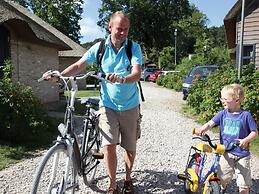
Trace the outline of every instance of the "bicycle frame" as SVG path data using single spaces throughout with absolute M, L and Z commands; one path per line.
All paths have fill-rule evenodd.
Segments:
M 73 114 L 75 110 L 75 101 L 78 88 L 76 82 L 79 79 L 84 79 L 90 76 L 102 80 L 105 78 L 97 75 L 93 71 L 83 75 L 84 76 L 66 77 L 62 76 L 58 71 L 48 71 L 38 80 L 39 82 L 45 79 L 49 79 L 51 77 L 57 77 L 64 81 L 66 89 L 69 93 L 67 99 L 67 104 L 64 118 L 64 122 L 59 124 L 58 129 L 60 133 L 56 139 L 55 143 L 46 153 L 38 167 L 33 179 L 31 194 L 35 194 L 39 191 L 42 193 L 63 193 L 71 190 L 73 194 L 78 186 L 78 175 L 83 175 L 84 183 L 89 185 L 93 182 L 96 171 L 97 165 L 100 162 L 99 159 L 103 159 L 103 155 L 100 151 L 100 133 L 96 126 L 97 126 L 99 116 L 96 112 L 92 113 L 93 107 L 99 103 L 93 100 L 88 100 L 86 116 L 84 127 L 83 143 L 79 142 L 73 123 Z M 70 87 L 68 87 L 68 83 L 70 83 Z M 91 126 L 87 124 L 91 122 Z M 51 165 L 51 170 L 48 169 Z
M 197 175 L 198 173 L 198 181 L 199 185 L 203 184 L 207 181 L 209 181 L 209 176 L 213 173 L 214 175 L 216 170 L 219 163 L 219 162 L 221 155 L 216 154 L 215 158 L 214 156 L 214 161 L 212 165 L 211 165 L 209 170 L 208 170 L 204 176 L 202 176 L 203 174 L 203 170 L 205 163 L 205 162 L 207 159 L 207 154 L 205 153 L 204 152 L 201 160 L 199 169 Z

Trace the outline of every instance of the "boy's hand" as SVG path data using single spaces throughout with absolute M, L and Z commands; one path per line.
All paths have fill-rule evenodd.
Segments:
M 243 149 L 247 149 L 249 146 L 249 142 L 245 139 L 237 139 L 239 142 L 239 147 L 241 147 Z
M 197 128 L 194 129 L 194 134 L 198 136 L 202 136 L 203 135 L 203 131 L 201 129 Z

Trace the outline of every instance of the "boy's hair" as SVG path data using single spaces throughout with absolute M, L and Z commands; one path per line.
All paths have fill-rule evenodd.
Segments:
M 241 103 L 243 101 L 244 97 L 244 90 L 242 86 L 238 84 L 232 84 L 224 86 L 221 92 L 225 92 L 229 94 L 230 94 L 233 99 L 239 99 Z

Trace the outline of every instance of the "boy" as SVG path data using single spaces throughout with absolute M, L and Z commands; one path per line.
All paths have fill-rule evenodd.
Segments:
M 236 173 L 237 179 L 237 185 L 239 189 L 240 194 L 249 194 L 249 189 L 252 183 L 250 167 L 250 157 L 249 146 L 250 142 L 256 138 L 258 134 L 256 123 L 250 112 L 241 109 L 241 103 L 244 98 L 244 91 L 242 87 L 238 84 L 232 84 L 224 87 L 221 92 L 221 101 L 224 107 L 224 109 L 218 112 L 210 121 L 205 124 L 200 128 L 195 130 L 195 135 L 202 135 L 202 134 L 216 125 L 220 125 L 220 143 L 226 146 L 227 150 L 232 142 L 238 141 L 240 143 L 238 147 L 229 152 L 225 153 L 221 158 L 219 167 L 218 172 L 218 176 L 220 177 L 222 186 L 224 190 L 232 178 L 234 173 Z

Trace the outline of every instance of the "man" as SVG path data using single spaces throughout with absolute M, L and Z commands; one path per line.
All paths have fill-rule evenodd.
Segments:
M 139 93 L 136 81 L 137 82 L 140 78 L 141 74 L 142 54 L 139 44 L 132 42 L 132 54 L 131 63 L 129 60 L 126 53 L 126 46 L 128 42 L 127 36 L 129 32 L 130 22 L 128 17 L 125 13 L 118 11 L 111 16 L 108 26 L 110 34 L 107 38 L 105 44 L 106 48 L 102 58 L 101 67 L 101 71 L 106 74 L 106 79 L 111 81 L 113 84 L 103 81 L 101 82 L 100 117 L 100 126 L 103 136 L 104 154 L 104 158 L 108 174 L 110 181 L 110 185 L 106 194 L 114 194 L 119 193 L 116 181 L 117 159 L 116 147 L 119 143 L 125 150 L 124 160 L 125 159 L 126 174 L 124 183 L 123 192 L 128 194 L 133 193 L 133 190 L 131 178 L 131 173 L 136 153 L 136 141 L 139 136 L 140 130 Z M 100 43 L 100 42 L 92 46 L 84 55 L 81 59 L 64 70 L 61 74 L 65 76 L 68 76 L 76 74 L 83 70 L 87 64 L 92 64 L 97 62 L 97 53 Z

